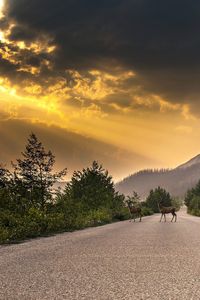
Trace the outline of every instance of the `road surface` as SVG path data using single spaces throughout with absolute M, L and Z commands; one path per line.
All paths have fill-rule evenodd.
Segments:
M 178 223 L 170 223 L 171 216 L 168 216 L 166 223 L 159 223 L 159 215 L 150 216 L 143 219 L 142 223 L 136 222 L 131 223 L 127 221 L 111 224 L 96 228 L 91 228 L 77 232 L 60 234 L 52 237 L 35 239 L 20 244 L 5 246 L 0 246 L 0 299 L 28 299 L 68 299 L 104 300 L 111 299 L 149 299 L 153 300 L 160 299 L 200 299 L 200 218 L 189 216 L 184 211 L 178 213 Z

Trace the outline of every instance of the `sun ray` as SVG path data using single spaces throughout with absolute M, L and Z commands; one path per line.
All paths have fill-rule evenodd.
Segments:
M 3 14 L 4 0 L 0 0 L 0 18 L 2 18 L 4 14 Z

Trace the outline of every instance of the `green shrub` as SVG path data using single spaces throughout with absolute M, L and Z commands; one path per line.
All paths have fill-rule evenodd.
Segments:
M 48 225 L 47 219 L 47 215 L 44 212 L 37 208 L 31 207 L 28 212 L 24 219 L 25 225 L 26 227 L 27 225 L 32 234 L 36 234 L 37 231 L 38 233 L 38 235 L 44 232 L 46 232 Z
M 100 209 L 90 211 L 88 215 L 87 214 L 87 219 L 90 224 L 90 225 L 94 226 L 96 225 L 108 223 L 112 221 L 112 215 L 110 210 L 102 208 Z
M 0 212 L 0 225 L 1 227 L 10 228 L 17 227 L 20 221 L 20 216 L 11 212 L 7 210 L 3 210 L 5 211 Z
M 79 213 L 76 217 L 72 219 L 68 218 L 65 215 L 66 221 L 66 229 L 80 229 L 92 226 L 96 226 L 108 223 L 112 221 L 112 215 L 111 211 L 105 208 L 101 208 L 103 209 L 91 210 L 86 213 L 86 212 Z
M 146 207 L 142 207 L 142 215 L 144 216 L 148 216 L 154 214 L 153 210 L 150 208 Z
M 117 220 L 121 221 L 128 220 L 130 217 L 130 213 L 128 209 L 129 208 L 123 207 L 121 209 L 113 214 L 113 220 Z
M 158 203 L 163 205 L 164 206 L 171 206 L 172 204 L 172 198 L 171 196 L 165 189 L 158 186 L 158 187 L 153 190 L 150 190 L 149 194 L 146 200 L 146 206 L 150 208 L 153 212 L 157 213 L 159 212 L 159 208 Z
M 25 239 L 26 237 L 30 237 L 27 234 L 28 230 L 29 231 L 27 227 L 22 224 L 23 225 L 18 225 L 18 226 L 9 230 L 9 240 L 16 240 Z
M 77 216 L 73 221 L 73 223 L 72 221 L 70 228 L 68 225 L 68 229 L 72 230 L 75 229 L 82 229 L 86 227 L 90 226 L 90 222 L 87 217 L 88 216 L 82 215 L 81 214 Z
M 178 212 L 183 204 L 183 200 L 181 198 L 177 197 L 173 197 L 171 202 L 172 206 L 176 208 L 176 212 L 177 210 Z
M 52 214 L 48 214 L 46 218 L 47 224 L 47 232 L 56 232 L 61 231 L 65 229 L 66 229 L 66 224 L 65 220 L 64 215 L 63 213 L 50 213 Z
M 192 215 L 200 217 L 200 210 L 198 209 L 188 209 L 188 213 Z
M 9 232 L 8 228 L 6 228 L 0 227 L 0 243 L 4 243 L 9 241 Z

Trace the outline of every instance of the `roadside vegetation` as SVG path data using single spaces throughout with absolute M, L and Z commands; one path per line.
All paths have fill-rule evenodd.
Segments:
M 181 199 L 177 197 L 172 197 L 169 192 L 168 193 L 165 189 L 158 186 L 157 188 L 150 190 L 150 192 L 146 200 L 146 206 L 151 209 L 154 213 L 158 213 L 160 212 L 158 203 L 165 207 L 169 207 L 172 206 L 176 208 L 176 211 L 178 211 L 183 204 Z
M 200 181 L 199 181 L 194 188 L 188 190 L 185 199 L 185 204 L 187 207 L 187 209 L 188 213 L 189 213 L 196 216 L 200 216 Z
M 92 166 L 80 171 L 75 171 L 70 182 L 66 184 L 64 191 L 59 190 L 55 191 L 53 187 L 55 182 L 59 182 L 67 172 L 66 168 L 57 173 L 53 172 L 55 158 L 51 151 L 46 151 L 35 135 L 31 134 L 29 138 L 24 152 L 22 152 L 22 158 L 16 160 L 12 165 L 12 172 L 3 166 L 0 167 L 0 243 L 56 233 L 57 232 L 68 231 L 108 223 L 117 220 L 124 220 L 129 218 L 129 213 L 124 204 L 125 197 L 115 192 L 114 185 L 112 178 L 104 168 L 95 161 L 93 161 Z
M 100 225 L 116 221 L 126 220 L 130 218 L 130 213 L 126 203 L 135 207 L 141 207 L 143 217 L 158 212 L 157 200 L 163 199 L 165 206 L 170 206 L 174 202 L 179 207 L 178 201 L 174 199 L 163 189 L 159 187 L 155 190 L 151 190 L 149 195 L 145 201 L 141 201 L 137 193 L 133 192 L 132 196 L 127 197 L 115 191 L 114 184 L 112 178 L 109 174 L 98 162 L 94 161 L 91 166 L 80 171 L 75 171 L 71 179 L 66 185 L 64 190 L 54 190 L 54 184 L 63 178 L 68 173 L 66 168 L 56 173 L 52 171 L 55 163 L 55 157 L 50 151 L 46 151 L 44 147 L 35 134 L 31 134 L 28 139 L 24 152 L 22 152 L 22 157 L 11 163 L 12 168 L 8 169 L 4 166 L 0 166 L 0 244 L 23 239 L 52 234 L 58 232 L 70 231 L 87 227 Z

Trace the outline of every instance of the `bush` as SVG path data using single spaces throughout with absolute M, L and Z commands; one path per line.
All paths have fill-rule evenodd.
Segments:
M 33 237 L 39 236 L 43 234 L 47 234 L 53 232 L 63 231 L 66 227 L 66 223 L 65 221 L 64 214 L 56 213 L 46 214 L 35 208 L 31 208 L 25 216 L 21 216 L 12 213 L 8 211 L 1 212 L 0 217 L 0 242 L 3 242 L 13 240 L 18 240 Z
M 18 226 L 9 230 L 9 238 L 10 242 L 12 240 L 19 240 L 24 239 L 28 237 L 32 237 L 37 235 L 32 235 L 30 231 L 29 227 L 28 227 L 23 224 L 22 225 L 18 225 Z
M 18 215 L 11 212 L 7 210 L 0 212 L 0 226 L 4 228 L 10 228 L 17 227 L 20 221 L 20 216 L 18 216 Z
M 196 216 L 200 216 L 200 196 L 194 195 L 193 196 L 190 201 L 188 208 L 188 213 L 189 213 Z
M 200 195 L 200 179 L 194 188 L 193 186 L 193 188 L 188 190 L 186 194 L 184 202 L 185 202 L 185 204 L 189 209 L 190 210 L 193 205 L 192 202 L 194 197 L 199 197 Z
M 0 243 L 4 243 L 9 241 L 9 232 L 8 228 L 6 228 L 0 227 Z
M 32 233 L 35 230 L 37 230 L 39 234 L 46 232 L 48 225 L 47 220 L 47 216 L 44 212 L 37 208 L 31 207 L 33 208 L 30 208 L 25 217 L 25 225 L 29 226 L 29 222 L 31 224 L 30 227 Z
M 176 208 L 176 211 L 179 211 L 180 209 L 183 204 L 183 203 L 182 199 L 181 199 L 177 197 L 173 197 L 171 202 L 172 206 Z
M 47 226 L 46 231 L 49 232 L 56 232 L 61 231 L 65 229 L 66 229 L 66 224 L 65 220 L 64 215 L 63 213 L 50 213 L 52 214 L 48 214 L 46 218 Z
M 200 210 L 198 209 L 192 209 L 187 211 L 189 212 L 187 213 L 191 213 L 189 214 L 200 217 Z
M 97 225 L 102 224 L 108 223 L 112 221 L 112 216 L 111 211 L 101 208 L 103 209 L 94 210 L 90 211 L 86 218 L 87 218 L 88 224 L 92 225 L 93 226 Z
M 159 204 L 163 204 L 161 205 L 168 207 L 166 206 L 171 206 L 172 199 L 170 194 L 164 189 L 158 186 L 156 189 L 150 191 L 150 192 L 146 200 L 146 206 L 150 208 L 153 212 L 158 213 L 159 211 Z
M 88 216 L 84 215 L 80 214 L 81 215 L 76 216 L 76 218 L 72 219 L 74 220 L 70 222 L 70 226 L 68 222 L 68 226 L 67 228 L 68 230 L 81 229 L 85 228 L 89 226 L 91 226 L 90 221 L 87 217 Z
M 125 220 L 129 218 L 129 214 L 128 209 L 124 207 L 124 196 L 115 191 L 114 182 L 109 174 L 98 162 L 94 161 L 91 167 L 79 171 L 75 171 L 70 181 L 66 186 L 63 192 L 59 191 L 53 194 L 53 184 L 64 175 L 66 174 L 66 169 L 56 174 L 52 173 L 55 158 L 51 151 L 46 152 L 41 142 L 39 142 L 36 136 L 32 133 L 29 138 L 24 152 L 22 152 L 22 158 L 17 159 L 16 164 L 12 163 L 13 173 L 0 166 L 0 242 L 23 239 L 60 231 L 77 229 L 109 223 L 114 220 Z
M 142 216 L 148 216 L 154 214 L 153 210 L 150 208 L 146 207 L 142 207 Z
M 55 212 L 46 213 L 45 212 L 33 207 L 28 210 L 26 215 L 22 216 L 13 213 L 9 211 L 4 211 L 0 213 L 0 243 L 8 242 L 14 240 L 21 240 L 26 238 L 30 238 L 56 232 L 86 228 L 86 227 L 102 225 L 114 221 L 121 221 L 129 219 L 130 215 L 128 210 L 126 207 L 122 207 L 117 211 L 113 211 L 110 209 L 105 208 L 101 208 L 94 210 L 84 211 L 80 211 L 75 216 L 67 215 L 63 213 L 59 212 Z M 143 216 L 149 215 L 153 213 L 153 211 L 146 207 L 142 207 L 142 212 Z
M 99 209 L 97 210 L 91 210 L 86 213 L 80 213 L 74 220 L 73 218 L 73 222 L 70 223 L 70 227 L 67 228 L 71 229 L 80 229 L 92 226 L 96 226 L 108 223 L 112 221 L 112 215 L 110 211 L 105 209 Z
M 127 207 L 122 207 L 121 209 L 113 214 L 113 219 L 117 221 L 117 220 L 122 221 L 130 219 L 130 213 Z

